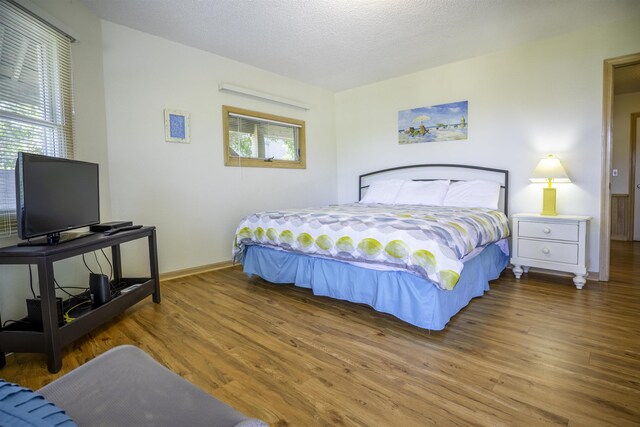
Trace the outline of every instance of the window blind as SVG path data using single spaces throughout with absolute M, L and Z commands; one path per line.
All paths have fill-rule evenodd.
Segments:
M 263 159 L 268 158 L 275 158 L 281 160 L 299 160 L 298 136 L 300 125 L 281 122 L 273 120 L 252 117 L 244 115 L 230 113 L 228 119 L 229 130 L 235 132 L 251 135 L 253 141 L 251 150 L 251 154 L 245 153 L 241 155 L 235 148 L 233 142 L 230 147 L 233 151 L 232 155 L 243 157 L 247 157 Z M 287 144 L 286 140 L 291 145 L 288 150 L 285 147 Z
M 10 1 L 0 0 L 0 238 L 16 233 L 15 214 L 15 187 L 14 172 L 17 153 L 21 151 L 58 157 L 73 158 L 71 45 L 69 37 Z

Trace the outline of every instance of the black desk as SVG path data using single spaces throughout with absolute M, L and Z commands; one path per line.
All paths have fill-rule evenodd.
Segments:
M 6 365 L 5 352 L 41 352 L 47 354 L 48 368 L 51 373 L 59 372 L 62 365 L 62 348 L 114 317 L 148 296 L 153 294 L 153 302 L 160 303 L 160 294 L 155 226 L 146 226 L 136 230 L 125 231 L 108 236 L 98 233 L 78 239 L 51 246 L 13 246 L 0 249 L 0 264 L 37 264 L 43 324 L 41 330 L 35 330 L 22 323 L 14 323 L 4 328 L 0 328 L 0 369 Z M 107 247 L 111 247 L 113 270 L 113 284 L 125 283 L 127 286 L 140 285 L 129 292 L 121 294 L 102 306 L 95 308 L 63 326 L 58 325 L 53 263 L 65 259 Z M 150 277 L 140 278 L 122 278 L 120 244 L 147 237 L 148 241 Z

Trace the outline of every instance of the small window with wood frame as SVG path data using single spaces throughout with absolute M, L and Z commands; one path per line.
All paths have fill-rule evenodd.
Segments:
M 306 168 L 305 133 L 305 121 L 227 106 L 223 106 L 223 132 L 225 159 L 225 166 L 237 166 L 283 168 Z

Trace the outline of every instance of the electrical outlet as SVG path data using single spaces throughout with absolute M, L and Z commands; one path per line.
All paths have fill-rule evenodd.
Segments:
M 613 169 L 612 171 L 612 175 L 613 177 L 617 177 L 618 175 L 618 169 Z

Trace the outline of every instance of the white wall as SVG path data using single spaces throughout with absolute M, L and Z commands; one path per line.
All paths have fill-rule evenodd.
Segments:
M 229 60 L 97 19 L 82 3 L 65 0 L 33 0 L 35 4 L 72 29 L 80 41 L 73 46 L 76 158 L 101 163 L 101 219 L 128 219 L 158 226 L 160 271 L 170 271 L 229 260 L 234 227 L 242 216 L 257 210 L 355 201 L 357 174 L 375 169 L 416 162 L 454 162 L 482 164 L 511 170 L 512 212 L 540 211 L 540 187 L 528 183 L 528 176 L 539 158 L 550 152 L 561 158 L 574 183 L 558 188 L 559 212 L 592 214 L 590 270 L 598 270 L 602 78 L 603 59 L 640 51 L 640 20 L 598 27 L 499 53 L 475 58 L 335 94 Z M 221 106 L 225 104 L 301 119 L 307 121 L 307 170 L 242 169 L 223 166 Z M 396 131 L 398 110 L 463 100 L 469 100 L 469 140 L 398 146 Z M 3 320 L 21 317 L 26 310 L 24 299 L 29 296 L 27 267 L 1 266 L 0 309 Z M 305 102 L 312 108 L 306 112 L 217 92 L 219 82 L 230 83 Z M 188 145 L 164 143 L 163 108 L 180 109 L 192 114 L 192 142 Z M 56 264 L 56 276 L 63 285 L 86 285 L 86 270 L 78 259 Z M 133 256 L 123 255 L 135 265 L 146 250 L 143 244 Z M 0 239 L 0 246 L 15 244 L 16 239 Z
M 75 158 L 100 164 L 101 219 L 105 221 L 111 219 L 110 189 L 109 189 L 103 80 L 102 75 L 102 46 L 100 20 L 91 12 L 79 3 L 66 0 L 32 0 L 33 4 L 62 24 L 77 37 L 78 41 L 72 44 L 72 58 L 74 86 L 74 120 Z M 14 266 L 0 265 L 0 312 L 3 320 L 22 318 L 26 313 L 25 299 L 31 296 L 27 266 Z M 55 263 L 56 280 L 63 286 L 88 286 L 88 273 L 80 258 Z M 0 247 L 8 246 L 17 243 L 17 238 L 0 239 Z M 33 267 L 35 287 L 37 294 L 37 273 Z
M 594 219 L 590 231 L 590 271 L 598 271 L 602 128 L 602 73 L 604 59 L 640 51 L 640 20 L 601 26 L 509 50 L 454 63 L 366 86 L 341 92 L 336 95 L 336 127 L 338 150 L 338 198 L 341 203 L 357 200 L 355 181 L 360 173 L 403 164 L 447 162 L 473 164 L 510 170 L 511 189 L 510 194 L 511 212 L 540 212 L 542 202 L 541 187 L 530 183 L 528 177 L 540 158 L 551 152 L 560 158 L 573 183 L 558 186 L 558 213 L 591 215 Z M 464 141 L 427 143 L 399 146 L 397 140 L 398 111 L 413 108 L 452 102 L 469 100 L 469 139 Z
M 157 226 L 160 270 L 166 272 L 230 260 L 234 231 L 241 218 L 254 211 L 320 205 L 336 201 L 336 155 L 333 93 L 205 52 L 108 22 L 103 21 L 104 67 L 113 218 Z M 225 167 L 223 157 L 222 126 L 222 104 L 304 120 L 306 125 L 307 168 L 303 170 Z M 162 110 L 166 108 L 188 112 L 191 116 L 191 144 L 165 143 Z M 302 102 L 310 106 L 309 112 L 217 91 L 221 81 Z
M 613 138 L 612 169 L 618 169 L 618 177 L 611 177 L 611 192 L 614 194 L 629 194 L 630 162 L 630 115 L 633 113 L 640 113 L 640 92 L 626 94 L 614 96 L 612 128 Z

